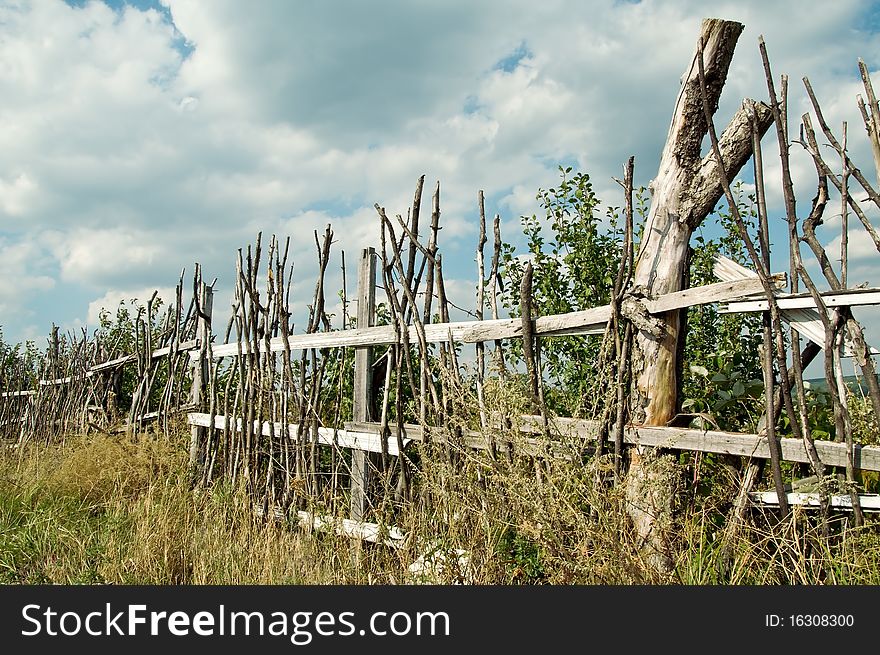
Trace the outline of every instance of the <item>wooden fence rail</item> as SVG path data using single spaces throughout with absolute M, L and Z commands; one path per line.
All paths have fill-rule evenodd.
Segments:
M 271 352 L 282 352 L 286 350 L 376 346 L 401 343 L 393 324 L 328 332 L 306 333 L 273 338 L 269 342 Z M 425 340 L 429 343 L 474 343 L 522 337 L 522 318 L 510 319 L 496 319 L 440 323 L 428 323 L 423 325 Z M 762 287 L 758 277 L 733 281 L 726 281 L 667 294 L 645 301 L 645 306 L 649 313 L 659 313 L 685 307 L 739 299 L 762 293 Z M 604 333 L 611 315 L 610 304 L 599 307 L 555 315 L 542 316 L 534 319 L 534 335 L 542 337 L 562 336 L 595 335 Z M 232 342 L 211 347 L 214 358 L 250 353 L 250 344 L 246 342 Z M 408 329 L 409 343 L 417 343 L 419 334 L 417 326 L 411 325 Z M 779 289 L 785 284 L 786 275 L 780 272 L 771 279 Z M 197 353 L 191 351 L 191 357 L 197 357 Z
M 624 444 L 643 445 L 670 449 L 766 459 L 770 458 L 767 437 L 755 434 L 685 428 L 629 425 L 624 429 Z M 382 424 L 374 422 L 346 422 L 344 429 L 319 428 L 317 438 L 320 444 L 378 453 L 382 451 Z M 541 437 L 525 436 L 542 434 L 544 430 L 542 417 L 533 415 L 519 416 L 521 436 L 516 439 L 496 437 L 495 445 L 502 453 L 513 444 L 525 455 L 569 457 L 563 442 L 552 443 Z M 551 437 L 577 440 L 585 446 L 596 440 L 600 428 L 599 421 L 565 418 L 550 418 Z M 847 464 L 847 446 L 843 442 L 815 441 L 816 448 L 823 465 L 841 467 Z M 880 446 L 854 445 L 853 452 L 857 468 L 868 471 L 880 471 Z M 425 441 L 427 433 L 434 442 L 446 437 L 446 429 L 413 424 L 404 424 L 405 444 Z M 791 462 L 809 463 L 809 458 L 802 441 L 791 438 L 781 438 L 783 460 Z M 256 422 L 254 428 L 266 436 L 287 434 L 289 439 L 297 441 L 299 424 Z M 465 430 L 457 436 L 464 447 L 487 451 L 489 447 L 487 437 L 481 431 Z M 200 413 L 189 413 L 189 425 L 211 427 L 211 415 Z M 214 416 L 214 429 L 225 429 L 228 420 L 222 416 Z M 398 456 L 399 452 L 394 440 L 388 439 L 388 455 Z M 228 422 L 234 430 L 242 431 L 242 419 L 236 417 Z M 498 422 L 494 429 L 502 431 Z
M 645 308 L 652 314 L 703 304 L 729 302 L 724 311 L 757 312 L 766 307 L 766 301 L 755 300 L 739 300 L 763 292 L 757 277 L 738 280 L 725 281 L 668 294 L 644 301 Z M 289 350 L 379 346 L 401 343 L 393 324 L 325 332 L 297 334 L 269 339 L 269 350 L 274 353 Z M 522 320 L 517 318 L 423 324 L 424 336 L 428 343 L 477 343 L 522 337 Z M 604 333 L 611 314 L 611 307 L 607 305 L 589 309 L 550 316 L 534 318 L 534 335 L 539 337 L 596 335 Z M 852 289 L 827 295 L 834 301 L 832 306 L 880 304 L 880 289 Z M 251 354 L 251 345 L 247 342 L 232 342 L 213 346 L 211 353 L 214 358 Z M 791 298 L 791 307 L 787 314 L 797 317 L 792 311 L 804 307 L 815 307 L 811 299 Z M 417 326 L 412 325 L 407 327 L 409 343 L 416 343 L 419 335 Z M 785 284 L 785 273 L 780 273 L 772 278 L 778 288 Z M 801 320 L 797 325 L 807 337 L 813 335 Z M 808 320 L 819 321 L 818 316 L 803 316 Z M 191 350 L 190 356 L 195 359 L 199 354 Z M 823 341 L 816 334 L 820 347 Z M 789 297 L 780 296 L 784 301 Z
M 44 387 L 61 385 L 91 377 L 111 369 L 116 368 L 137 360 L 137 355 L 127 355 L 94 365 L 86 369 L 82 374 L 53 379 L 42 379 L 37 381 L 38 386 Z M 0 398 L 27 396 L 36 394 L 38 390 L 32 389 L 9 391 L 0 393 Z M 198 350 L 199 344 L 198 340 L 191 340 L 183 343 L 173 349 L 179 352 Z M 172 346 L 155 349 L 152 353 L 152 359 L 157 359 L 169 355 L 172 351 Z

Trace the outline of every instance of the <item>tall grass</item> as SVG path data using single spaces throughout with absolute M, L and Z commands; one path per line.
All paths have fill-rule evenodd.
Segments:
M 11 583 L 224 584 L 323 583 L 345 580 L 346 567 L 321 554 L 338 547 L 328 548 L 327 540 L 256 518 L 241 491 L 219 487 L 194 495 L 186 474 L 183 444 L 147 434 L 136 441 L 104 436 L 69 439 L 64 447 L 51 450 L 32 448 L 21 454 L 7 452 L 0 462 L 0 581 Z
M 663 578 L 643 559 L 627 520 L 623 495 L 606 483 L 611 463 L 605 458 L 585 458 L 572 446 L 568 459 L 539 460 L 523 456 L 491 460 L 487 454 L 436 444 L 422 446 L 411 503 L 386 502 L 376 509 L 377 520 L 402 527 L 411 537 L 402 549 L 363 543 L 256 516 L 244 491 L 219 485 L 194 493 L 188 481 L 183 436 L 146 434 L 136 439 L 94 435 L 71 438 L 58 448 L 31 447 L 22 452 L 6 448 L 0 459 L 0 581 L 7 583 L 222 584 L 396 584 L 409 582 L 500 584 L 880 584 L 880 533 L 876 519 L 856 531 L 838 520 L 830 540 L 822 540 L 813 517 L 801 513 L 795 521 L 779 524 L 775 515 L 756 513 L 725 542 L 721 535 L 736 479 L 728 473 L 683 490 L 670 552 L 676 564 L 674 575 Z M 436 564 L 417 576 L 409 571 L 409 564 L 425 553 Z M 713 469 L 705 462 L 700 473 L 708 479 Z

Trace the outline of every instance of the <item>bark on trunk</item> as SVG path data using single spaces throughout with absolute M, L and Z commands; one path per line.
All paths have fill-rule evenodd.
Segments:
M 701 146 L 708 129 L 703 112 L 696 56 L 703 56 L 708 99 L 712 113 L 716 111 L 738 38 L 744 26 L 740 23 L 714 19 L 705 19 L 695 53 L 684 75 L 657 175 L 651 184 L 652 198 L 634 276 L 635 291 L 650 297 L 681 290 L 685 278 L 689 244 L 693 232 L 713 209 L 723 194 L 717 161 L 712 154 L 702 155 Z M 682 322 L 680 309 L 661 315 L 661 330 L 637 330 L 634 344 L 632 409 L 633 422 L 654 425 L 666 425 L 679 412 L 677 350 Z M 632 451 L 627 495 L 631 517 L 653 565 L 664 571 L 672 566 L 666 538 L 670 525 L 657 525 L 671 516 L 673 490 L 668 483 L 668 466 L 664 463 L 660 468 L 664 474 L 655 476 L 642 451 Z M 748 101 L 744 101 L 720 137 L 721 152 L 728 180 L 734 177 L 753 154 Z M 757 101 L 754 105 L 759 130 L 762 136 L 773 122 L 770 108 Z M 666 493 L 654 486 L 666 487 Z M 657 486 L 650 483 L 657 476 Z

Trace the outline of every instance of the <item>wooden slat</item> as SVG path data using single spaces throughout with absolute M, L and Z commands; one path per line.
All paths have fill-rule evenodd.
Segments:
M 480 341 L 519 337 L 521 333 L 521 322 L 517 319 L 498 319 L 478 322 L 474 321 L 427 324 L 423 325 L 427 343 L 448 343 L 451 335 L 453 342 L 474 343 Z M 388 325 L 339 331 L 291 335 L 287 339 L 291 350 L 386 345 L 397 342 L 395 327 Z M 579 316 L 563 315 L 544 318 L 563 319 L 551 322 L 555 325 L 566 324 L 565 318 L 569 318 L 569 329 L 575 329 L 583 333 L 599 333 L 604 330 L 605 320 L 600 325 L 594 321 L 587 323 Z M 233 342 L 214 346 L 212 350 L 214 358 L 239 354 L 239 345 Z M 281 352 L 286 349 L 282 336 L 270 340 L 270 351 Z M 408 326 L 410 343 L 416 343 L 418 336 L 415 326 Z M 546 331 L 550 337 L 566 328 L 556 328 Z M 246 354 L 250 352 L 248 344 L 241 343 L 241 353 Z M 605 315 L 601 310 L 594 315 Z
M 758 277 L 756 272 L 722 255 L 715 255 L 714 259 L 713 270 L 714 274 L 720 279 L 726 281 L 742 279 L 753 277 Z
M 36 394 L 36 391 L 32 390 L 23 390 L 19 391 L 14 391 L 4 392 L 0 393 L 0 397 L 8 398 L 9 397 L 16 397 L 31 396 Z
M 450 340 L 461 343 L 473 343 L 522 337 L 521 318 L 424 324 L 425 340 L 430 343 L 445 343 Z M 649 312 L 658 313 L 690 306 L 736 299 L 753 295 L 762 289 L 756 278 L 727 281 L 663 295 L 645 302 Z M 329 332 L 289 335 L 287 342 L 291 350 L 384 345 L 395 343 L 397 339 L 394 326 L 377 326 Z M 534 334 L 544 337 L 603 334 L 611 314 L 610 305 L 556 315 L 538 317 L 535 321 Z M 233 356 L 239 354 L 239 344 L 235 342 L 213 346 L 213 357 Z M 282 336 L 270 340 L 270 351 L 279 352 L 286 350 Z M 409 326 L 409 339 L 412 344 L 419 340 L 415 326 Z M 785 273 L 773 275 L 773 282 L 777 287 L 785 283 Z M 242 343 L 240 347 L 243 354 L 250 352 L 248 344 Z
M 325 445 L 381 453 L 382 448 L 381 439 L 377 432 L 361 432 L 347 429 L 337 430 L 330 428 L 318 427 L 318 442 Z M 276 435 L 283 435 L 285 430 L 285 424 L 280 422 L 254 421 L 254 430 L 265 436 Z M 188 413 L 188 422 L 191 426 L 212 427 L 210 414 L 200 413 Z M 227 420 L 225 416 L 217 415 L 214 419 L 213 428 L 222 430 L 226 428 Z M 292 440 L 297 440 L 298 424 L 286 424 L 287 436 Z M 389 439 L 388 446 L 388 454 L 396 457 L 399 453 L 396 440 Z M 243 428 L 243 420 L 235 417 L 230 424 L 230 429 L 241 432 Z M 404 445 L 408 444 L 408 440 L 404 440 Z
M 562 459 L 571 459 L 571 453 L 564 448 L 564 444 L 551 442 L 548 443 L 546 439 L 529 437 L 524 434 L 517 434 L 515 439 L 505 438 L 503 432 L 495 435 L 496 450 L 505 454 L 512 446 L 521 454 L 540 457 L 550 456 Z M 416 424 L 405 424 L 402 429 L 406 439 L 415 442 L 424 442 L 426 430 L 432 443 L 440 443 L 449 434 L 445 429 L 428 427 L 427 430 Z M 488 450 L 488 440 L 482 432 L 471 430 L 463 430 L 456 436 L 462 446 L 476 450 Z M 381 427 L 380 423 L 360 422 L 349 422 L 344 425 L 346 430 L 370 434 L 378 434 Z
M 40 386 L 52 386 L 69 383 L 75 380 L 80 380 L 85 378 L 92 377 L 97 373 L 110 368 L 115 368 L 137 359 L 137 355 L 128 355 L 111 360 L 92 366 L 83 374 L 61 378 L 38 381 Z M 156 359 L 170 354 L 172 349 L 169 345 L 155 350 L 151 353 L 151 359 Z M 181 343 L 178 349 L 179 352 L 190 351 L 199 347 L 196 339 Z
M 376 462 L 376 455 L 361 449 L 356 449 L 352 452 L 349 483 L 350 493 L 350 519 L 357 522 L 362 522 L 370 508 L 370 490 L 374 468 L 381 466 L 381 458 Z M 369 347 L 360 347 L 355 349 L 353 380 L 352 412 L 354 420 L 363 421 L 372 421 L 374 389 L 372 382 L 373 349 Z M 373 248 L 362 250 L 358 270 L 357 303 L 357 326 L 362 327 L 369 327 L 374 325 L 376 318 L 375 294 L 376 286 L 376 254 Z M 386 446 L 390 446 L 390 439 L 386 439 Z M 380 439 L 380 447 L 378 453 L 382 452 Z
M 824 346 L 824 326 L 817 310 L 813 309 L 790 309 L 781 312 L 781 316 L 784 322 L 797 329 L 801 336 L 809 339 L 820 346 Z
M 624 432 L 624 442 L 672 449 L 769 459 L 769 448 L 766 438 L 755 434 L 656 426 L 628 426 Z M 599 422 L 584 419 L 554 418 L 549 421 L 552 434 L 588 442 L 595 440 L 599 427 Z M 846 444 L 827 441 L 815 441 L 816 450 L 822 462 L 830 466 L 845 466 L 847 458 Z M 880 447 L 855 445 L 853 450 L 855 466 L 862 470 L 880 471 Z M 790 438 L 781 438 L 782 456 L 785 461 L 809 463 L 809 458 L 801 440 Z M 521 436 L 515 440 L 516 447 L 525 454 L 540 456 L 548 454 L 546 439 Z M 520 430 L 527 434 L 538 434 L 544 432 L 541 416 L 523 415 L 520 419 Z M 487 448 L 486 437 L 479 431 L 464 431 L 460 437 L 464 446 L 482 450 Z M 367 434 L 378 434 L 381 425 L 374 423 L 352 422 L 345 425 L 346 430 Z M 423 442 L 423 427 L 407 423 L 404 428 L 407 439 Z M 550 443 L 550 455 L 563 457 L 568 456 L 560 444 Z M 498 449 L 505 451 L 511 439 L 498 438 Z M 436 441 L 443 431 L 438 429 L 431 438 Z
M 90 367 L 89 372 L 98 372 L 110 368 L 114 368 L 120 366 L 137 359 L 137 355 L 127 355 L 98 364 Z M 181 352 L 194 350 L 198 348 L 199 344 L 198 340 L 190 340 L 180 344 L 177 350 Z M 150 358 L 154 359 L 171 354 L 172 346 L 167 346 L 153 351 Z
M 323 515 L 314 515 L 308 512 L 300 510 L 297 514 L 301 526 L 321 531 L 327 530 L 342 536 L 346 536 L 374 543 L 380 543 L 393 548 L 399 548 L 405 545 L 407 540 L 407 534 L 395 526 L 381 526 L 375 523 L 354 520 L 346 518 L 340 518 Z
M 804 506 L 814 508 L 820 508 L 820 495 L 816 492 L 788 492 L 786 496 L 790 505 Z M 880 495 L 874 494 L 859 494 L 860 507 L 864 512 L 873 513 L 880 512 Z M 776 491 L 765 491 L 761 492 L 751 492 L 750 497 L 756 504 L 773 507 L 778 506 L 778 497 Z M 852 498 L 848 495 L 831 495 L 829 499 L 832 508 L 852 510 Z
M 701 452 L 708 452 L 766 459 L 770 457 L 767 438 L 752 434 L 658 426 L 628 426 L 623 434 L 625 443 Z M 550 421 L 551 430 L 556 434 L 590 440 L 595 439 L 598 431 L 598 421 L 564 418 L 555 418 Z M 845 442 L 816 441 L 815 446 L 820 459 L 826 466 L 846 466 L 847 450 Z M 863 470 L 880 471 L 880 447 L 855 445 L 853 449 L 855 467 Z M 810 463 L 802 440 L 790 438 L 781 438 L 782 457 L 786 461 Z M 532 433 L 542 432 L 543 428 L 540 416 L 522 416 L 522 429 Z
M 783 309 L 780 313 L 782 320 L 791 327 L 797 329 L 800 335 L 810 340 L 824 349 L 824 326 L 816 309 L 813 305 L 812 308 L 795 308 Z M 716 276 L 723 280 L 730 281 L 757 277 L 756 273 L 721 255 L 716 255 L 713 270 Z M 853 349 L 846 340 L 844 344 L 844 356 L 853 357 Z M 871 347 L 871 353 L 876 355 L 880 352 Z
M 686 289 L 681 291 L 662 295 L 656 299 L 645 301 L 646 307 L 650 313 L 655 314 L 696 305 L 727 301 L 733 298 L 739 298 L 763 293 L 763 287 L 759 278 L 755 277 L 732 280 Z M 787 277 L 785 273 L 777 273 L 772 276 L 771 283 L 777 289 L 784 287 L 787 282 Z
M 38 385 L 42 387 L 55 386 L 67 384 L 75 380 L 80 380 L 92 377 L 98 373 L 105 370 L 118 367 L 137 359 L 137 355 L 128 355 L 111 360 L 92 366 L 82 374 L 53 379 L 39 380 Z M 177 349 L 180 352 L 189 351 L 198 348 L 198 340 L 192 340 L 181 343 Z M 171 345 L 154 350 L 151 354 L 152 360 L 170 354 L 172 350 Z M 21 391 L 0 393 L 0 397 L 26 396 L 35 394 L 36 390 L 25 390 Z
M 868 288 L 826 292 L 820 293 L 826 307 L 876 305 L 880 304 L 880 289 L 874 288 Z M 784 310 L 793 309 L 818 308 L 811 295 L 804 294 L 777 295 L 776 303 L 779 308 Z M 734 301 L 720 307 L 719 312 L 757 312 L 770 310 L 768 300 L 757 300 Z
M 93 375 L 90 371 L 87 371 L 81 375 L 63 377 L 62 378 L 43 380 L 38 381 L 39 386 L 57 386 L 70 383 L 74 380 L 79 380 L 84 379 Z
M 374 543 L 380 543 L 393 548 L 403 547 L 407 542 L 408 535 L 396 526 L 381 526 L 376 523 L 354 521 L 350 519 L 314 514 L 300 509 L 297 513 L 297 521 L 302 528 L 323 531 L 331 531 L 340 536 L 346 536 Z M 279 507 L 274 507 L 271 512 L 274 518 L 280 520 L 286 520 L 286 513 Z M 262 504 L 253 504 L 253 510 L 256 516 L 264 516 L 265 511 Z

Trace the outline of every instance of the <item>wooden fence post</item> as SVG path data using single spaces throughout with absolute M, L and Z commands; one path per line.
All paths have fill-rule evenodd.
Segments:
M 60 370 L 60 353 L 59 328 L 53 323 L 51 331 L 50 342 L 50 360 L 49 373 L 48 377 L 51 379 L 56 379 L 61 377 Z
M 355 348 L 353 412 L 353 421 L 358 422 L 373 421 L 373 395 L 372 374 L 373 354 L 371 346 Z M 362 521 L 369 507 L 368 491 L 373 469 L 377 463 L 377 457 L 374 453 L 356 449 L 352 451 L 350 517 L 356 521 Z M 375 325 L 375 301 L 376 255 L 374 248 L 362 249 L 358 272 L 357 307 L 357 327 L 361 328 Z
M 203 412 L 206 404 L 205 399 L 206 384 L 209 378 L 208 342 L 211 337 L 211 331 L 213 300 L 213 288 L 199 280 L 199 296 L 197 305 L 199 312 L 197 319 L 196 338 L 199 345 L 199 355 L 193 366 L 192 399 L 194 411 Z M 193 480 L 199 481 L 199 468 L 204 458 L 202 453 L 203 445 L 206 441 L 208 428 L 193 426 L 191 430 L 191 437 L 189 455 L 189 465 Z

